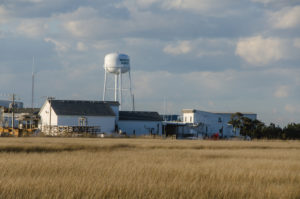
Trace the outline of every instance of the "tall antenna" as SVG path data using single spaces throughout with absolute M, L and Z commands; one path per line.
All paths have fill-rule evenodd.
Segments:
M 135 111 L 135 107 L 134 94 L 132 94 L 132 111 Z
M 164 95 L 164 118 L 163 118 L 165 122 L 166 118 L 166 105 L 167 107 L 166 97 Z
M 32 71 L 32 94 L 31 98 L 32 96 L 31 104 L 31 108 L 34 108 L 34 73 L 35 75 L 34 68 L 34 60 L 35 62 L 34 57 L 33 55 Z

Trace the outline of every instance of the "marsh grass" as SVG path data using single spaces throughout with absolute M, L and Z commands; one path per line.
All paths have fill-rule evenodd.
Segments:
M 250 142 L 236 141 L 200 141 L 194 140 L 188 141 L 149 139 L 108 139 L 70 138 L 0 138 L 0 198 L 296 198 L 300 198 L 300 141 L 254 141 Z

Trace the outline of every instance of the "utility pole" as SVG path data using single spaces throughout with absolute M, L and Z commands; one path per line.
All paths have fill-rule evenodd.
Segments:
M 14 114 L 15 100 L 15 94 L 12 94 L 12 109 L 11 107 L 12 115 L 12 119 L 11 117 L 12 121 L 11 120 L 12 127 L 12 131 L 14 128 Z

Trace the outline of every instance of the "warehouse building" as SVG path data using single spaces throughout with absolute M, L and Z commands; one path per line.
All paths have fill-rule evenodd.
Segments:
M 110 133 L 115 131 L 116 123 L 116 115 L 119 111 L 115 108 L 119 104 L 114 102 L 92 101 L 68 100 L 48 100 L 44 104 L 41 109 L 39 113 L 41 118 L 40 123 L 40 127 L 45 134 L 58 135 L 62 131 L 68 131 L 71 127 L 71 131 L 74 131 L 82 129 L 89 132 L 96 133 L 106 132 Z
M 39 127 L 45 134 L 54 136 L 63 135 L 70 132 L 77 132 L 86 131 L 92 133 L 99 134 L 106 133 L 104 134 L 119 133 L 130 135 L 134 135 L 138 136 L 143 135 L 161 135 L 162 131 L 162 119 L 157 112 L 127 111 L 119 111 L 119 103 L 112 101 L 91 101 L 69 100 L 54 100 L 48 99 L 41 108 L 39 113 L 40 117 L 40 122 Z
M 118 124 L 119 130 L 126 133 L 126 135 L 134 135 L 138 136 L 145 135 L 162 135 L 162 117 L 156 112 L 152 112 L 132 111 L 120 111 L 119 114 L 119 120 Z
M 240 134 L 239 129 L 234 129 L 232 125 L 228 124 L 228 123 L 231 119 L 231 117 L 233 113 L 225 112 L 227 113 L 221 112 L 210 112 L 192 109 L 184 109 L 183 111 L 182 109 L 183 117 L 183 122 L 190 125 L 193 125 L 196 133 L 197 132 L 199 135 L 199 131 L 203 136 L 211 136 L 215 134 L 217 134 L 222 137 L 225 137 L 240 136 Z M 245 117 L 246 117 L 252 120 L 258 119 L 257 118 L 257 114 L 253 113 L 242 113 L 244 118 Z

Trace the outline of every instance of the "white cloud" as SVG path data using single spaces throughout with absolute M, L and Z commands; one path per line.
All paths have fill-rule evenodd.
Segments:
M 177 44 L 173 45 L 175 44 L 170 44 L 166 46 L 163 50 L 164 52 L 168 54 L 175 55 L 186 54 L 190 52 L 192 48 L 190 42 L 188 41 L 179 41 L 181 42 L 177 42 Z
M 44 21 L 40 20 L 34 20 L 30 19 L 32 20 L 25 20 L 21 22 L 21 23 L 17 28 L 18 33 L 20 34 L 24 34 L 28 36 L 29 37 L 35 37 L 43 35 L 47 30 L 48 28 L 48 26 Z
M 264 38 L 260 36 L 255 36 L 257 37 L 244 38 L 239 40 L 236 47 L 236 51 L 235 53 L 241 57 L 249 63 L 253 65 L 262 66 L 266 65 L 272 62 L 278 61 L 284 57 L 283 43 L 280 39 L 276 38 Z
M 105 36 L 108 37 L 113 37 L 113 35 L 121 35 L 125 34 L 129 32 L 133 32 L 138 29 L 139 24 L 131 21 L 125 21 L 118 19 L 102 18 L 98 16 L 91 17 L 80 19 L 79 15 L 73 16 L 65 15 L 67 16 L 60 16 L 61 19 L 63 19 L 62 27 L 69 33 L 75 37 L 80 38 L 85 38 L 89 39 L 93 38 L 93 39 Z M 147 24 L 143 23 L 144 27 Z M 83 12 L 82 15 L 86 15 Z M 140 27 L 140 30 L 144 28 Z M 147 27 L 149 28 L 149 24 Z
M 88 49 L 87 45 L 86 44 L 82 42 L 78 42 L 77 45 L 76 49 L 79 51 L 87 51 Z
M 300 38 L 296 38 L 295 40 L 294 38 L 294 45 L 296 48 L 300 48 Z
M 162 8 L 166 9 L 185 10 L 191 12 L 191 11 L 202 15 L 211 16 L 226 16 L 237 13 L 239 11 L 237 10 L 232 9 L 233 6 L 237 5 L 236 1 L 226 0 L 228 1 L 210 0 L 165 0 L 161 2 Z
M 41 3 L 45 1 L 46 0 L 18 0 L 16 1 L 23 2 L 36 3 Z
M 62 21 L 62 27 L 74 36 L 77 37 L 88 37 L 92 35 L 97 34 L 102 25 L 103 21 L 99 18 L 98 19 L 97 10 L 91 7 L 79 7 L 78 9 L 74 11 L 69 13 L 64 13 L 56 16 L 58 20 Z
M 289 90 L 290 90 L 288 86 L 279 86 L 274 93 L 274 96 L 278 98 L 285 98 L 289 96 Z
M 281 9 L 280 11 L 274 12 L 269 13 L 269 18 L 270 22 L 274 28 L 283 29 L 293 28 L 299 26 L 300 24 L 300 6 L 296 6 L 294 7 L 290 7 Z
M 9 12 L 8 11 L 5 7 L 0 5 L 0 24 L 3 23 L 7 22 L 8 20 L 8 16 Z
M 219 50 L 213 51 L 209 51 L 205 50 L 207 51 L 201 50 L 198 52 L 198 56 L 200 57 L 209 56 L 218 56 L 226 54 L 224 52 Z
M 289 104 L 285 105 L 284 109 L 289 113 L 300 113 L 300 106 L 298 105 L 294 105 Z
M 264 3 L 265 4 L 276 1 L 277 0 L 250 0 L 253 2 Z
M 186 54 L 190 54 L 194 56 L 199 58 L 206 57 L 212 57 L 223 56 L 223 55 L 232 53 L 232 48 L 234 47 L 235 43 L 230 39 L 219 38 L 215 39 L 207 38 L 196 38 L 192 40 L 175 41 L 177 42 L 167 44 L 163 49 L 163 51 L 167 54 L 175 55 Z
M 87 34 L 87 30 L 84 26 L 85 23 L 81 21 L 69 21 L 65 23 L 64 26 L 72 35 L 76 36 L 81 37 Z
M 215 0 L 137 0 L 133 1 L 131 0 L 127 0 L 125 4 L 127 7 L 132 6 L 133 6 L 133 2 L 136 2 L 139 7 L 143 8 L 147 8 L 154 4 L 156 4 L 160 5 L 161 8 L 170 10 L 171 9 L 181 10 L 198 11 L 204 11 L 216 6 L 217 6 Z
M 251 0 L 252 2 L 256 2 L 266 4 L 274 3 L 282 1 L 286 1 L 284 0 Z
M 215 5 L 216 5 L 215 2 L 207 0 L 165 0 L 163 4 L 164 7 L 170 9 L 182 9 L 198 11 L 204 11 L 210 9 Z
M 141 7 L 144 7 L 145 8 L 153 4 L 154 3 L 156 3 L 160 1 L 158 0 L 137 0 L 137 4 Z
M 47 42 L 53 43 L 55 45 L 55 49 L 58 53 L 65 52 L 69 50 L 70 46 L 68 43 L 64 42 L 58 41 L 52 38 L 45 38 L 44 40 Z
M 232 0 L 221 1 L 217 0 L 126 0 L 122 3 L 118 5 L 122 5 L 126 7 L 130 10 L 140 9 L 142 10 L 151 9 L 151 6 L 155 5 L 155 6 L 159 7 L 164 10 L 169 10 L 184 11 L 196 13 L 200 15 L 211 16 L 226 16 L 234 14 L 239 13 L 240 10 L 236 10 L 232 9 L 232 7 L 238 5 L 236 1 Z

